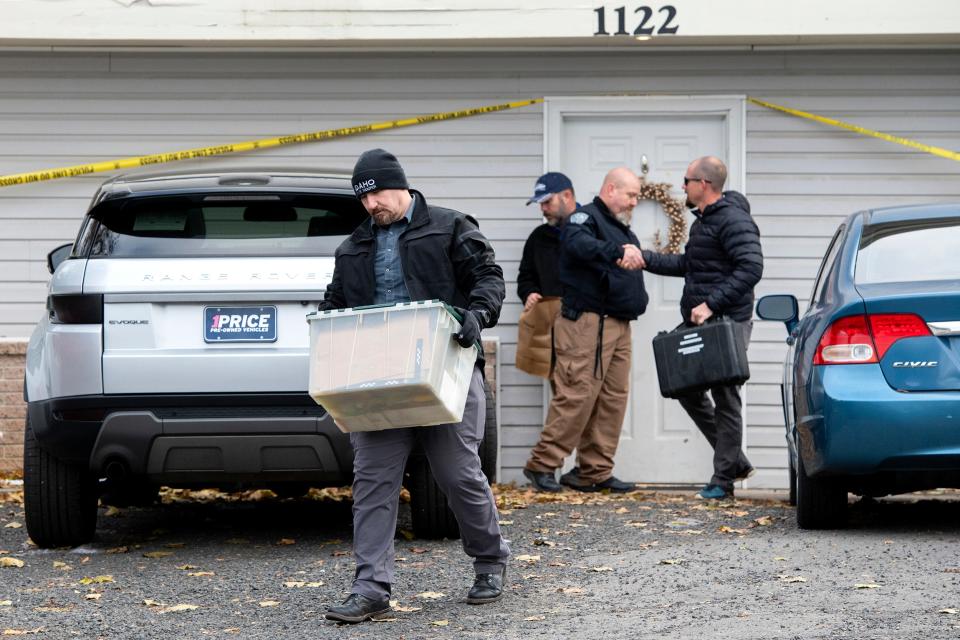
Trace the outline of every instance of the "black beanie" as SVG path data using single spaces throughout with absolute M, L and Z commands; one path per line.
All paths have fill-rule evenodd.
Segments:
M 366 193 L 383 189 L 408 189 L 409 187 L 404 171 L 396 157 L 383 149 L 378 148 L 362 152 L 353 169 L 352 185 L 358 198 Z

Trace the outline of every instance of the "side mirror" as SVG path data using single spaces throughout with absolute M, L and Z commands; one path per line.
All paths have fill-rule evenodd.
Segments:
M 798 323 L 799 317 L 799 306 L 796 298 L 792 295 L 779 294 L 764 296 L 757 302 L 756 309 L 757 316 L 765 320 L 785 322 L 788 334 L 792 333 Z
M 58 247 L 49 252 L 47 256 L 47 267 L 49 272 L 53 274 L 58 266 L 70 255 L 73 244 L 69 243 Z

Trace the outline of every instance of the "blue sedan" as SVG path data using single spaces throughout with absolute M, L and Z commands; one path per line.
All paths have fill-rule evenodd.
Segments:
M 840 527 L 845 523 L 849 492 L 864 496 L 878 496 L 941 487 L 960 487 L 960 204 L 890 208 L 854 213 L 843 222 L 830 243 L 820 267 L 806 312 L 800 317 L 796 298 L 790 295 L 767 295 L 756 303 L 759 318 L 786 322 L 789 348 L 784 365 L 783 400 L 789 455 L 791 502 L 797 506 L 798 526 L 811 529 Z

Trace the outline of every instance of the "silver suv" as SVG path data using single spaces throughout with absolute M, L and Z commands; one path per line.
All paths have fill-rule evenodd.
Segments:
M 123 176 L 105 182 L 94 197 L 74 243 L 53 250 L 47 260 L 52 274 L 46 312 L 29 341 L 24 392 L 28 407 L 25 429 L 24 468 L 26 524 L 31 537 L 40 547 L 73 546 L 89 541 L 95 533 L 98 499 L 121 506 L 155 501 L 159 486 L 267 486 L 283 496 L 303 494 L 308 487 L 350 484 L 352 477 L 352 453 L 348 438 L 307 394 L 309 335 L 305 315 L 315 309 L 333 272 L 335 247 L 367 217 L 345 174 L 234 170 Z M 414 531 L 421 537 L 457 537 L 458 529 L 422 455 L 413 455 L 407 468 Z M 487 435 L 479 454 L 491 482 L 496 464 L 496 415 L 488 387 Z

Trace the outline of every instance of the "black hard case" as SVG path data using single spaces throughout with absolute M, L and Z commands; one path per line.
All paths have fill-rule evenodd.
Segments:
M 680 327 L 668 332 L 660 332 L 653 340 L 654 353 L 661 393 L 664 397 L 675 398 L 688 393 L 705 390 L 715 386 L 742 385 L 750 376 L 744 333 L 738 323 L 724 318 L 696 327 Z

